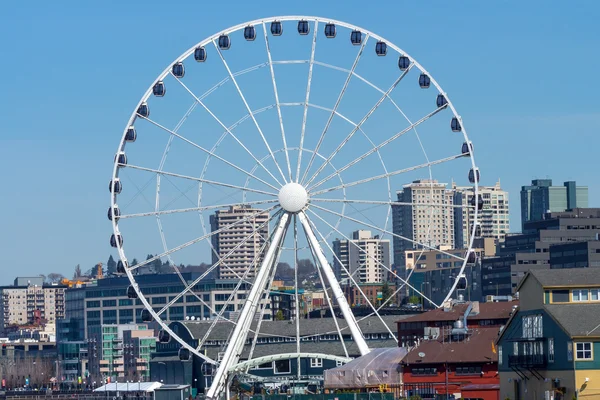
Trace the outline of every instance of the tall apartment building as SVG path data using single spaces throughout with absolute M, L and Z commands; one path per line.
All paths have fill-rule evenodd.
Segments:
M 7 329 L 24 325 L 37 326 L 45 325 L 49 327 L 54 327 L 58 319 L 64 318 L 64 298 L 65 286 L 61 285 L 45 285 L 42 277 L 21 277 L 16 278 L 13 285 L 0 287 L 0 291 L 2 300 L 0 303 L 0 314 L 2 317 L 0 321 L 0 333 L 6 335 Z
M 575 181 L 570 181 L 564 182 L 563 186 L 552 186 L 552 179 L 536 179 L 528 186 L 522 186 L 520 194 L 521 196 L 521 216 L 522 226 L 524 227 L 526 222 L 542 220 L 547 212 L 560 212 L 577 208 L 588 208 L 588 186 L 577 186 Z
M 393 232 L 406 238 L 431 247 L 448 246 L 455 249 L 454 224 L 454 207 L 444 207 L 444 205 L 453 205 L 453 191 L 446 188 L 446 183 L 440 183 L 436 180 L 418 180 L 403 186 L 403 190 L 397 192 L 397 202 L 406 204 L 393 206 Z M 417 244 L 394 236 L 393 242 L 394 250 L 394 262 L 396 266 L 404 265 L 404 251 L 420 248 Z
M 481 237 L 486 238 L 494 238 L 502 242 L 509 231 L 509 193 L 501 189 L 499 180 L 494 186 L 479 186 L 478 188 L 484 202 L 483 210 L 479 211 L 478 220 L 481 231 Z M 472 186 L 468 187 L 459 187 L 453 182 L 452 187 L 454 199 L 454 204 L 464 206 L 454 208 L 455 238 L 457 248 L 467 248 L 470 242 L 472 231 L 472 227 L 474 220 L 474 208 L 467 207 L 474 196 L 474 189 Z
M 226 210 L 219 210 L 210 217 L 211 228 L 212 232 L 237 222 L 238 224 L 212 236 L 212 244 L 214 248 L 212 255 L 213 265 L 233 250 L 232 254 L 225 259 L 218 267 L 218 276 L 222 279 L 239 279 L 249 268 L 253 268 L 246 277 L 251 278 L 255 276 L 256 270 L 262 262 L 264 254 L 259 254 L 256 262 L 253 266 L 255 258 L 268 238 L 269 232 L 268 224 L 258 230 L 258 227 L 269 219 L 269 213 L 263 213 L 254 217 L 250 217 L 260 210 L 246 206 L 233 206 Z M 249 237 L 249 239 L 237 249 L 235 249 L 240 242 Z M 238 222 L 246 218 L 248 221 Z
M 110 377 L 112 381 L 130 380 L 134 382 L 149 380 L 149 366 L 151 353 L 155 351 L 157 339 L 154 335 L 153 330 L 149 330 L 146 324 L 112 324 L 102 326 L 100 331 L 90 337 L 89 350 L 89 372 L 93 379 L 103 379 Z
M 333 261 L 334 269 L 336 276 L 341 282 L 350 283 L 346 270 L 351 274 L 356 282 L 361 283 L 379 283 L 388 280 L 388 270 L 382 266 L 382 264 L 389 269 L 391 268 L 390 261 L 390 240 L 380 239 L 378 235 L 372 236 L 370 230 L 359 230 L 352 233 L 352 240 L 344 240 L 336 239 L 333 243 L 333 249 L 336 256 Z

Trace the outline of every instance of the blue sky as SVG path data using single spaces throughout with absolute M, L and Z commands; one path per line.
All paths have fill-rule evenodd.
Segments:
M 329 2 L 308 1 L 204 2 L 120 2 L 7 2 L 0 5 L 3 22 L 0 26 L 2 89 L 0 100 L 0 163 L 3 179 L 0 204 L 4 212 L 0 240 L 6 272 L 0 284 L 11 283 L 13 276 L 55 272 L 71 275 L 76 263 L 85 270 L 108 258 L 111 227 L 106 218 L 108 199 L 106 188 L 111 172 L 111 161 L 123 128 L 135 104 L 156 75 L 178 55 L 198 41 L 226 27 L 264 16 L 297 14 L 316 15 L 345 21 L 370 29 L 399 45 L 426 67 L 448 93 L 464 119 L 476 148 L 477 160 L 482 172 L 482 184 L 493 185 L 498 178 L 511 195 L 511 230 L 519 230 L 518 190 L 532 179 L 550 176 L 558 184 L 567 179 L 589 186 L 590 206 L 600 206 L 600 184 L 597 177 L 600 124 L 597 72 L 600 61 L 598 28 L 600 5 L 596 1 L 554 2 L 381 2 L 371 6 L 359 1 Z

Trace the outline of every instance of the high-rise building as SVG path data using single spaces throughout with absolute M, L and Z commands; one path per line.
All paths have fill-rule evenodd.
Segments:
M 1 300 L 0 307 L 0 333 L 5 334 L 10 327 L 16 327 L 26 325 L 55 327 L 56 321 L 64 317 L 64 294 L 66 286 L 53 284 L 49 285 L 44 283 L 43 277 L 35 277 L 27 278 L 21 277 L 15 279 L 13 286 L 0 287 Z
M 493 238 L 503 242 L 505 236 L 509 231 L 509 193 L 501 189 L 499 180 L 494 186 L 479 186 L 478 189 L 484 202 L 483 210 L 479 211 L 478 216 L 478 220 L 481 232 L 481 237 L 486 238 Z M 474 195 L 474 187 L 458 187 L 453 182 L 452 189 L 454 192 L 454 204 L 464 206 L 454 208 L 455 238 L 456 246 L 460 248 L 468 248 L 470 242 L 474 217 L 474 208 L 467 207 L 470 203 Z
M 218 268 L 218 276 L 222 279 L 240 278 L 251 268 L 246 277 L 249 279 L 255 276 L 257 270 L 263 260 L 264 254 L 258 254 L 268 237 L 269 233 L 268 221 L 269 216 L 267 212 L 252 216 L 261 210 L 239 205 L 241 206 L 233 206 L 226 210 L 219 210 L 210 217 L 211 228 L 213 232 L 229 225 L 234 225 L 212 236 L 212 245 L 214 249 L 212 253 L 212 260 L 213 264 L 224 258 Z M 233 253 L 224 259 L 229 252 Z M 247 241 L 240 245 L 241 240 Z M 259 228 L 263 223 L 263 227 Z
M 526 222 L 542 220 L 547 212 L 560 212 L 577 208 L 588 208 L 588 186 L 577 186 L 575 181 L 564 182 L 563 186 L 552 186 L 552 179 L 537 179 L 532 181 L 531 186 L 522 186 L 520 194 L 521 196 L 521 219 L 523 228 Z
M 454 224 L 454 207 L 443 207 L 453 205 L 453 191 L 446 188 L 446 183 L 440 183 L 436 180 L 418 180 L 403 186 L 403 190 L 397 192 L 397 201 L 404 204 L 393 206 L 393 232 L 397 235 L 404 237 L 409 240 L 393 237 L 394 253 L 394 262 L 396 266 L 404 265 L 404 257 L 405 251 L 419 248 L 419 243 L 435 248 L 442 246 L 448 246 L 455 249 Z
M 390 240 L 380 239 L 378 235 L 372 236 L 370 230 L 359 230 L 352 233 L 352 240 L 344 240 L 336 239 L 333 243 L 333 248 L 336 255 L 333 261 L 334 268 L 337 277 L 341 282 L 350 283 L 346 270 L 350 273 L 356 282 L 361 283 L 378 283 L 388 280 L 388 271 L 390 268 Z

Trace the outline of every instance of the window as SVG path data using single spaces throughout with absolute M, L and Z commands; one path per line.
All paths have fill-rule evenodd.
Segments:
M 554 362 L 554 339 L 552 338 L 548 338 L 548 362 L 550 363 Z
M 319 368 L 323 366 L 323 360 L 320 358 L 311 358 L 310 360 L 310 364 L 311 368 Z
M 590 292 L 590 300 L 593 301 L 599 301 L 600 299 L 600 289 L 591 289 Z
M 567 290 L 553 290 L 552 293 L 552 302 L 555 303 L 569 302 L 569 291 Z
M 498 347 L 498 365 L 502 365 L 502 358 L 503 354 L 502 351 L 502 347 L 500 344 Z
M 538 338 L 543 337 L 543 324 L 542 315 L 528 315 L 522 317 L 522 338 Z
M 336 367 L 340 367 L 340 366 L 344 365 L 344 362 L 342 361 L 336 360 Z
M 275 364 L 275 374 L 289 374 L 291 371 L 291 365 L 290 360 L 278 360 L 274 362 Z
M 412 375 L 436 375 L 437 373 L 437 368 L 413 368 L 411 372 Z
M 592 343 L 590 342 L 585 342 L 581 343 L 576 343 L 576 360 L 592 360 Z
M 573 290 L 572 293 L 572 297 L 574 302 L 579 302 L 588 301 L 588 290 L 586 289 L 581 289 L 579 290 Z
M 254 369 L 260 369 L 265 370 L 263 369 L 268 369 L 272 370 L 273 368 L 273 364 L 272 362 L 268 362 L 268 363 L 261 364 L 253 368 Z
M 460 367 L 456 367 L 456 375 L 476 375 L 481 374 L 482 371 L 481 366 L 462 366 Z
M 519 346 L 518 342 L 514 342 L 513 345 L 513 354 L 514 356 L 518 356 L 519 354 Z

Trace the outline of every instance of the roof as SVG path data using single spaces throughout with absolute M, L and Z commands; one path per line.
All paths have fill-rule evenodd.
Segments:
M 94 392 L 141 392 L 139 391 L 148 392 L 152 392 L 163 385 L 159 382 L 143 382 L 121 383 L 114 383 L 106 384 L 95 389 Z
M 329 333 L 337 334 L 335 322 L 334 318 L 316 318 L 312 319 L 304 319 L 300 320 L 300 336 L 321 335 Z M 287 320 L 285 321 L 263 321 L 260 330 L 260 336 L 296 337 L 296 322 Z M 388 331 L 376 316 L 372 316 L 361 320 L 358 318 L 361 331 L 365 334 L 372 333 L 383 333 Z M 178 321 L 188 329 L 193 337 L 197 339 L 201 339 L 210 327 L 213 321 Z M 226 321 L 217 321 L 208 339 L 216 340 L 223 339 L 228 339 L 230 333 L 234 325 Z M 396 320 L 404 316 L 392 315 L 381 317 L 392 332 L 396 332 Z M 336 319 L 343 333 L 350 334 L 345 319 L 341 318 Z M 248 332 L 248 338 L 254 337 L 254 332 Z
M 397 322 L 424 322 L 447 321 L 455 321 L 461 318 L 466 310 L 469 303 L 458 303 L 453 306 L 451 310 L 445 311 L 442 307 L 416 315 L 410 317 Z M 511 302 L 499 302 L 479 303 L 479 313 L 475 313 L 475 307 L 468 316 L 468 320 L 501 319 L 508 319 L 514 306 L 519 302 L 513 301 Z
M 419 345 L 410 350 L 402 362 L 404 364 L 426 364 L 459 363 L 497 362 L 498 358 L 495 348 L 494 342 L 498 335 L 499 329 L 498 328 L 481 328 L 470 330 L 470 334 L 465 340 L 459 341 L 450 341 L 448 337 L 441 337 L 435 340 L 427 340 L 421 341 Z
M 600 275 L 595 268 L 570 268 L 568 269 L 536 270 L 530 270 L 528 274 L 522 279 L 517 290 L 519 290 L 527 278 L 531 275 L 544 287 L 557 287 L 580 286 L 600 286 Z
M 499 390 L 500 388 L 500 384 L 469 384 L 461 386 L 461 390 L 464 391 L 486 390 Z
M 578 336 L 600 336 L 600 327 L 598 319 L 593 316 L 600 316 L 600 304 L 596 303 L 578 304 L 574 302 L 569 304 L 548 304 L 544 306 L 551 315 L 571 337 Z

